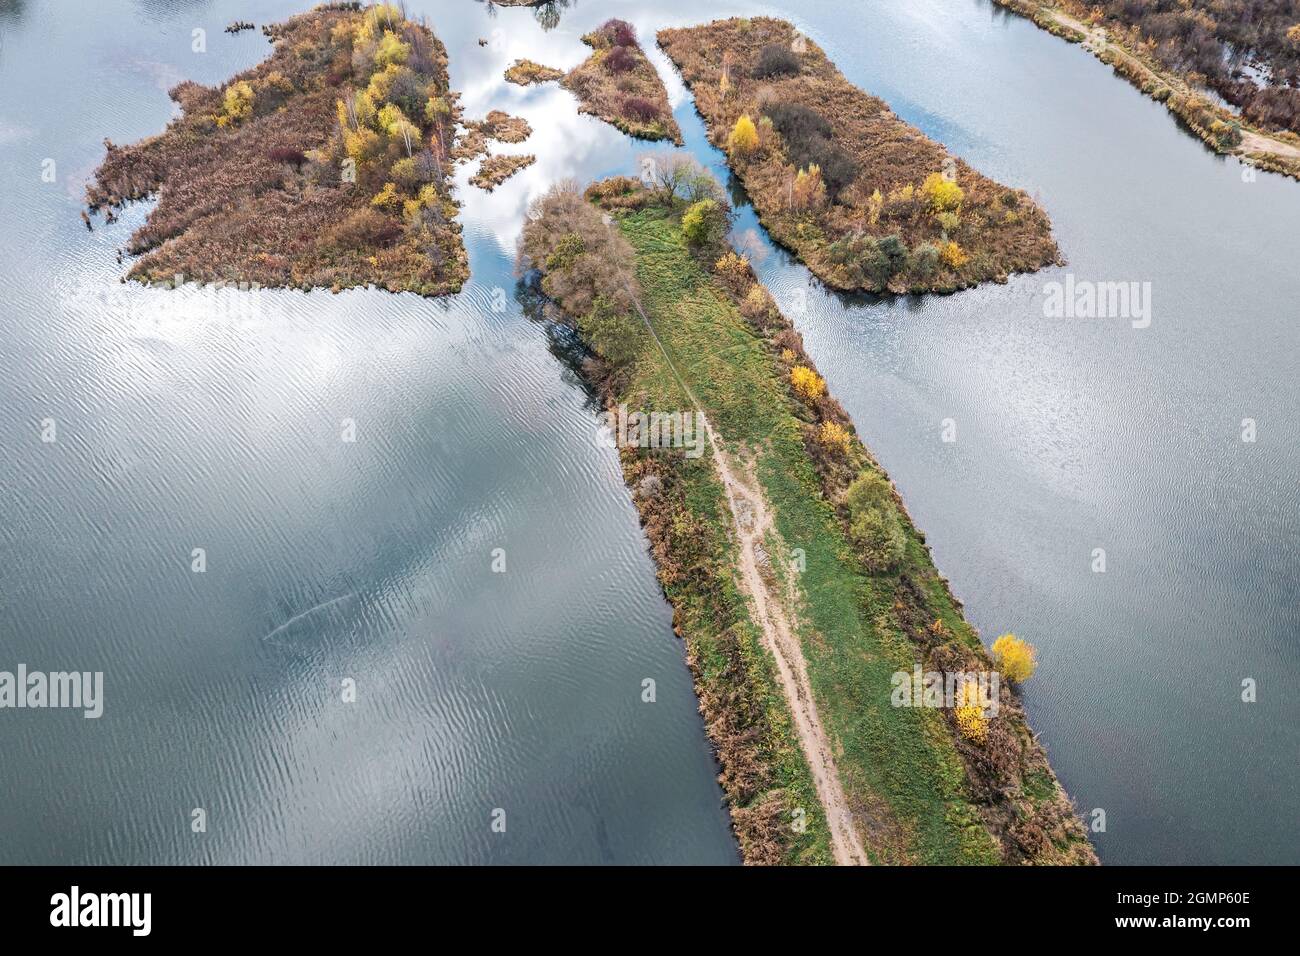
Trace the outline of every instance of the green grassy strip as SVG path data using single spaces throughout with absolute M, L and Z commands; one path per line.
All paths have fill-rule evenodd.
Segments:
M 733 452 L 754 457 L 756 474 L 775 513 L 777 529 L 787 548 L 803 548 L 807 568 L 794 576 L 803 600 L 801 637 L 819 712 L 838 749 L 841 776 L 854 808 L 873 821 L 886 816 L 878 833 L 865 834 L 877 859 L 929 863 L 997 863 L 1000 851 L 966 794 L 963 766 L 941 715 L 933 710 L 890 705 L 890 674 L 910 669 L 915 658 L 911 644 L 889 621 L 893 577 L 868 578 L 861 571 L 830 505 L 822 498 L 817 476 L 803 446 L 801 426 L 778 368 L 768 350 L 688 251 L 675 221 L 653 208 L 620 219 L 620 228 L 636 250 L 644 306 L 675 365 Z M 690 407 L 662 357 L 650 349 L 638 364 L 627 395 L 646 408 L 676 409 Z M 720 487 L 710 468 L 697 467 L 691 506 L 709 506 L 709 519 L 726 531 Z M 911 525 L 906 567 L 923 580 L 937 579 L 927 551 Z M 941 613 L 956 631 L 978 642 L 942 587 Z

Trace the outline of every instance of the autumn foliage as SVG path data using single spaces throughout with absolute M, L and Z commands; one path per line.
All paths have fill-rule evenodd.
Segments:
M 1036 667 L 1035 649 L 1028 643 L 1008 632 L 998 637 L 991 647 L 993 658 L 1001 674 L 1007 679 L 1015 683 L 1021 683 L 1030 678 Z
M 111 146 L 86 196 L 92 209 L 108 210 L 157 191 L 159 200 L 145 224 L 131 237 L 128 249 L 139 256 L 129 275 L 148 282 L 181 274 L 190 280 L 333 289 L 370 284 L 434 296 L 458 290 L 469 272 L 447 180 L 448 157 L 459 117 L 455 94 L 448 89 L 445 49 L 425 25 L 405 19 L 396 6 L 380 5 L 361 10 L 348 6 L 321 7 L 266 30 L 276 45 L 268 59 L 215 90 L 187 81 L 171 92 L 183 111 L 162 134 L 128 147 Z

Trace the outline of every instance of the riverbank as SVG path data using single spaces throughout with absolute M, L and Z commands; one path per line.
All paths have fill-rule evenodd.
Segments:
M 1249 124 L 1240 113 L 1214 102 L 1206 91 L 1189 82 L 1187 77 L 1164 68 L 1148 53 L 1142 51 L 1099 23 L 1051 4 L 1041 4 L 1031 0 L 993 0 L 1000 6 L 1031 20 L 1040 27 L 1068 42 L 1079 44 L 1152 99 L 1162 103 L 1196 136 L 1217 153 L 1234 156 L 1255 167 L 1300 179 L 1300 137 L 1292 132 L 1271 133 Z
M 457 94 L 449 89 L 446 50 L 427 25 L 406 20 L 394 6 L 325 5 L 265 30 L 275 46 L 271 57 L 214 89 L 186 80 L 170 92 L 183 111 L 161 134 L 130 146 L 109 146 L 86 196 L 91 210 L 105 212 L 109 220 L 124 203 L 157 193 L 158 203 L 131 239 L 127 251 L 139 256 L 127 276 L 144 282 L 189 280 L 310 289 L 367 286 L 438 296 L 458 291 L 469 276 L 449 175 L 460 112 Z
M 802 349 L 798 336 L 735 252 L 702 255 L 683 231 L 684 204 L 624 180 L 592 188 L 619 234 L 600 251 L 602 264 L 628 254 L 630 319 L 621 327 L 579 316 L 577 328 L 605 356 L 588 363 L 587 373 L 608 407 L 704 413 L 710 452 L 694 459 L 678 450 L 624 447 L 619 452 L 692 670 L 745 860 L 752 863 L 1093 863 L 1096 856 L 1025 720 L 1018 696 L 1003 684 L 994 714 L 976 734 L 962 732 L 957 709 L 897 706 L 891 698 L 895 675 L 914 671 L 991 672 L 992 663 L 931 560 L 923 538 Z M 543 273 L 547 293 L 582 310 L 584 289 L 607 278 L 585 250 L 600 238 L 569 239 L 592 227 L 573 225 L 583 215 L 568 207 L 561 216 L 542 206 L 526 232 L 525 249 Z M 866 484 L 873 518 L 853 513 L 852 500 Z M 882 556 L 872 520 L 888 525 Z M 600 348 L 614 331 L 626 349 Z
M 836 289 L 881 292 L 949 292 L 1062 262 L 1046 213 L 1025 193 L 995 183 L 893 114 L 885 103 L 850 84 L 818 46 L 783 19 L 761 18 L 719 20 L 699 27 L 660 30 L 657 42 L 681 72 L 714 145 L 724 150 L 731 168 L 744 185 L 764 226 L 776 241 L 793 251 L 818 277 Z

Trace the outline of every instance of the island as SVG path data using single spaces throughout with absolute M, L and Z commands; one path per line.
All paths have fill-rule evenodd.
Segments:
M 714 144 L 722 149 L 772 238 L 796 254 L 816 276 L 837 290 L 877 292 L 948 292 L 1062 262 L 1046 212 L 1023 191 L 996 184 L 892 113 L 885 103 L 850 84 L 816 44 L 782 19 L 762 18 L 721 20 L 697 27 L 660 30 L 657 42 L 681 72 Z
M 633 137 L 652 141 L 666 139 L 677 145 L 682 145 L 681 131 L 673 116 L 663 82 L 638 42 L 634 28 L 624 20 L 611 19 L 581 38 L 594 51 L 587 59 L 567 73 L 524 59 L 516 60 L 505 72 L 506 81 L 525 86 L 557 80 L 577 98 L 580 112 L 595 116 Z
M 127 277 L 145 282 L 187 280 L 307 289 L 369 286 L 433 296 L 459 291 L 469 274 L 449 176 L 460 113 L 457 94 L 449 89 L 446 50 L 426 24 L 407 20 L 396 6 L 342 3 L 322 6 L 265 30 L 274 45 L 272 56 L 216 89 L 185 81 L 170 92 L 183 111 L 163 133 L 128 147 L 106 143 L 107 155 L 87 190 L 89 209 L 109 213 L 128 202 L 157 194 L 157 204 L 129 241 L 128 252 L 139 255 Z
M 1094 864 L 1097 857 L 1026 718 L 1014 681 L 1027 677 L 1025 645 L 1009 634 L 997 641 L 992 659 L 933 563 L 924 538 L 802 346 L 800 336 L 726 238 L 731 215 L 723 188 L 691 160 L 660 156 L 650 184 L 621 176 L 590 185 L 559 184 L 533 203 L 520 243 L 520 269 L 532 279 L 543 313 L 573 327 L 588 350 L 580 371 L 598 394 L 692 673 L 743 858 L 747 863 Z M 933 673 L 989 676 L 997 668 L 1006 678 L 979 704 L 972 684 L 961 683 L 949 707 L 899 701 L 902 687 Z

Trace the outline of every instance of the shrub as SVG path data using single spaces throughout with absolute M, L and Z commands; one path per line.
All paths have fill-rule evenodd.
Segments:
M 647 204 L 650 198 L 650 193 L 639 180 L 624 176 L 615 176 L 594 183 L 587 187 L 585 194 L 586 198 L 605 208 L 614 209 L 638 209 Z
M 798 168 L 817 166 L 829 197 L 833 199 L 857 177 L 857 166 L 853 159 L 833 142 L 831 125 L 825 118 L 800 104 L 772 103 L 764 107 L 764 112 L 781 138 L 787 158 Z
M 399 39 L 396 34 L 390 31 L 384 31 L 375 54 L 374 65 L 376 69 L 383 69 L 391 65 L 405 63 L 410 55 L 410 46 Z
M 818 113 L 800 104 L 774 101 L 764 106 L 763 112 L 771 121 L 775 129 L 785 140 L 806 139 L 812 136 L 830 137 L 831 131 L 830 123 Z
M 811 368 L 801 365 L 797 365 L 791 370 L 790 377 L 792 386 L 796 394 L 808 402 L 813 402 L 820 398 L 825 392 L 825 381 Z
M 930 243 L 924 243 L 914 248 L 911 257 L 909 267 L 913 275 L 922 280 L 929 280 L 937 270 L 940 260 L 940 251 L 936 246 Z
M 818 207 L 826 203 L 827 191 L 818 165 L 813 164 L 805 170 L 800 168 L 794 179 L 791 191 L 791 202 L 794 209 L 809 209 Z
M 759 78 L 768 78 L 787 75 L 797 75 L 800 71 L 800 61 L 798 56 L 785 45 L 775 43 L 764 46 L 760 52 L 752 75 Z
M 760 284 L 754 282 L 740 304 L 740 311 L 745 318 L 753 323 L 764 324 L 769 317 L 771 305 L 772 305 L 770 296 Z
M 420 161 L 420 157 L 403 157 L 394 163 L 389 171 L 390 175 L 399 186 L 411 191 L 416 190 L 427 181 L 429 177 L 425 175 L 425 168 Z
M 959 268 L 967 262 L 969 257 L 955 241 L 948 241 L 941 246 L 940 253 L 941 261 L 950 268 L 955 269 Z
M 397 192 L 397 188 L 395 183 L 390 181 L 385 183 L 381 190 L 371 200 L 371 205 L 378 208 L 387 209 L 394 209 L 400 205 L 401 199 Z
M 757 129 L 753 121 L 748 115 L 744 113 L 736 122 L 728 138 L 728 145 L 731 152 L 741 155 L 749 155 L 758 145 L 759 140 Z
M 641 122 L 651 122 L 659 117 L 659 109 L 653 102 L 641 97 L 630 96 L 623 99 L 620 109 L 622 114 L 627 118 Z
M 225 90 L 221 114 L 218 118 L 218 124 L 223 126 L 229 123 L 233 124 L 249 118 L 253 112 L 255 97 L 253 89 L 249 83 L 242 80 L 232 84 Z
M 875 573 L 889 571 L 901 561 L 905 550 L 906 540 L 888 481 L 876 471 L 864 471 L 846 490 L 844 500 L 849 512 L 850 535 L 859 546 L 866 568 Z
M 624 365 L 634 360 L 644 344 L 645 330 L 638 317 L 633 316 L 631 310 L 620 306 L 606 296 L 597 296 L 590 311 L 578 320 L 578 326 L 590 346 L 604 358 L 616 365 Z
M 545 261 L 545 267 L 547 271 L 566 270 L 572 267 L 577 258 L 585 252 L 585 241 L 582 236 L 576 233 L 568 233 L 561 237 L 554 249 Z
M 288 163 L 300 167 L 306 160 L 305 153 L 300 149 L 290 146 L 277 146 L 268 151 L 268 157 L 272 162 L 281 163 Z
M 946 178 L 938 173 L 932 173 L 927 176 L 922 185 L 921 192 L 929 204 L 931 211 L 936 213 L 956 211 L 964 199 L 964 190 L 954 181 Z
M 844 455 L 849 451 L 851 439 L 848 430 L 837 422 L 824 421 L 817 432 L 817 441 L 823 446 Z
M 740 255 L 730 249 L 714 263 L 715 273 L 732 292 L 737 294 L 750 283 L 750 267 L 747 257 Z
M 977 743 L 982 743 L 987 739 L 988 722 L 980 697 L 978 682 L 969 679 L 962 682 L 958 688 L 954 711 L 954 720 L 959 731 L 963 737 Z
M 863 472 L 846 490 L 844 500 L 851 514 L 861 513 L 870 508 L 892 503 L 892 491 L 887 479 L 878 472 L 868 470 Z
M 905 548 L 905 536 L 895 510 L 891 505 L 870 508 L 850 518 L 850 535 L 859 546 L 861 556 L 867 569 L 874 573 L 882 573 L 894 569 L 902 559 Z
M 625 73 L 633 69 L 637 61 L 636 56 L 625 46 L 620 45 L 612 48 L 602 61 L 602 66 L 607 72 L 615 75 Z
M 997 637 L 992 646 L 992 655 L 995 663 L 1003 677 L 1015 683 L 1020 683 L 1030 678 L 1036 669 L 1036 655 L 1032 645 L 1010 633 Z
M 631 24 L 621 19 L 611 19 L 601 27 L 601 31 L 612 44 L 621 47 L 636 46 L 636 38 L 635 31 Z
M 691 205 L 682 217 L 682 230 L 689 243 L 695 247 L 707 249 L 721 242 L 725 235 L 728 224 L 727 213 L 718 201 L 710 198 L 701 200 Z

